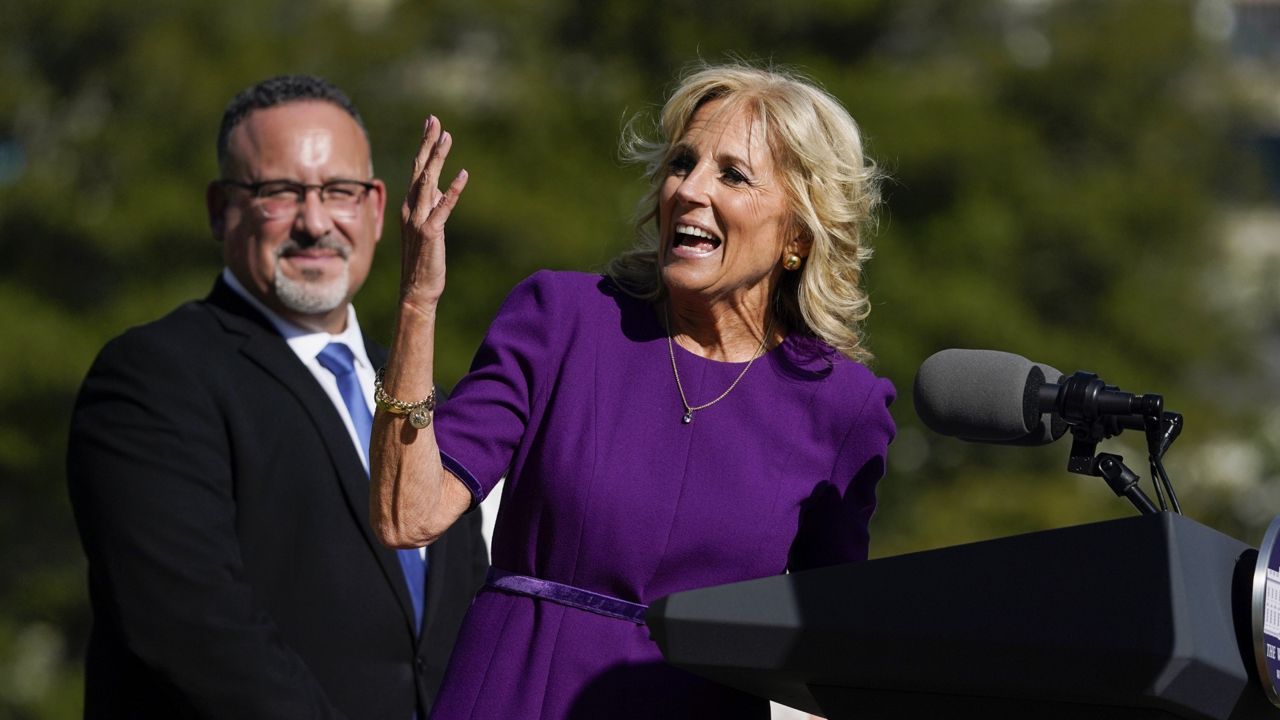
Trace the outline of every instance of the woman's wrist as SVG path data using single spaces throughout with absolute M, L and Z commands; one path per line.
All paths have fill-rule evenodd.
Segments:
M 432 391 L 436 304 L 419 305 L 406 299 L 401 301 L 394 338 L 383 378 L 386 392 L 400 398 L 423 398 Z
M 405 296 L 400 299 L 399 312 L 400 321 L 402 328 L 406 320 L 414 324 L 428 322 L 434 325 L 437 315 L 439 297 L 421 298 L 410 296 Z
M 414 402 L 409 402 L 402 400 L 387 392 L 384 383 L 385 367 L 378 370 L 375 380 L 375 402 L 378 408 L 394 415 L 406 415 L 413 427 L 420 430 L 426 428 L 430 423 L 436 404 L 436 395 L 433 388 L 425 398 Z

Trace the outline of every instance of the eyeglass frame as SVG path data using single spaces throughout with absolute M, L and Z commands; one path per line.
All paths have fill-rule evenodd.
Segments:
M 334 210 L 325 203 L 325 189 L 335 184 L 349 184 L 361 186 L 363 192 L 353 206 L 357 210 L 371 191 L 378 187 L 377 183 L 350 179 L 334 179 L 321 184 L 308 184 L 285 179 L 273 179 L 250 183 L 224 178 L 216 181 L 219 185 L 236 187 L 247 191 L 254 200 L 266 199 L 260 193 L 262 188 L 271 185 L 287 186 L 295 191 L 295 200 L 292 212 L 295 216 L 298 209 L 304 205 L 307 194 L 314 188 L 319 193 L 321 202 L 331 214 Z M 264 217 L 275 219 L 289 217 L 289 212 L 273 215 L 266 212 L 265 208 L 258 206 Z

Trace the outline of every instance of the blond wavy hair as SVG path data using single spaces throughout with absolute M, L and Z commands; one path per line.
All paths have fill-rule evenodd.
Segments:
M 687 71 L 661 111 L 651 137 L 638 131 L 639 119 L 634 117 L 624 131 L 619 150 L 624 159 L 642 165 L 650 187 L 636 209 L 637 238 L 634 246 L 609 262 L 605 271 L 623 291 L 642 299 L 656 302 L 666 296 L 659 263 L 658 206 L 661 187 L 668 174 L 672 149 L 684 136 L 696 111 L 711 100 L 724 100 L 726 109 L 745 109 L 763 127 L 787 200 L 795 233 L 811 241 L 809 256 L 800 270 L 782 273 L 773 306 L 776 317 L 792 330 L 814 335 L 855 361 L 866 362 L 873 356 L 863 345 L 862 323 L 870 312 L 870 302 L 862 286 L 863 265 L 873 254 L 866 237 L 879 202 L 880 171 L 864 154 L 860 128 L 839 101 L 807 79 L 786 70 L 736 63 L 719 65 L 701 64 Z

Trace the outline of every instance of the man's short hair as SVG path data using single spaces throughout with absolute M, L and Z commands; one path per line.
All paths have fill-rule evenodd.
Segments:
M 299 74 L 271 77 L 243 90 L 232 99 L 224 111 L 217 138 L 217 158 L 220 171 L 225 178 L 229 170 L 229 135 L 251 112 L 294 102 L 315 100 L 330 103 L 342 109 L 354 120 L 368 139 L 368 132 L 356 107 L 343 91 L 325 79 L 316 76 Z

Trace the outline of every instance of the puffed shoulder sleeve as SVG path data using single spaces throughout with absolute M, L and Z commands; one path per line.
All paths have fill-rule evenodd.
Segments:
M 563 293 L 557 291 L 554 273 L 542 271 L 519 283 L 504 301 L 475 356 L 470 369 L 435 415 L 435 429 L 443 466 L 464 482 L 478 502 L 484 499 L 508 469 L 530 422 L 540 392 L 545 392 L 545 379 L 563 354 L 563 339 L 557 335 L 565 311 Z
M 824 486 L 802 506 L 800 528 L 792 548 L 789 566 L 793 571 L 863 560 L 868 557 L 869 523 L 876 507 L 876 486 L 885 473 L 888 446 L 897 430 L 888 409 L 896 394 L 892 383 L 886 379 L 873 377 L 867 386 L 860 410 L 839 446 L 831 474 Z

